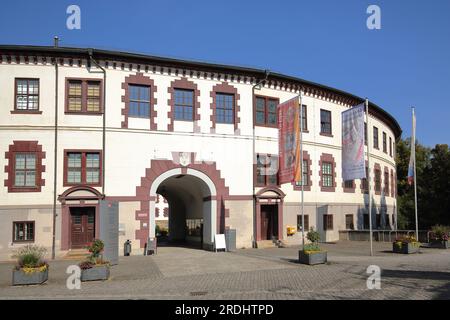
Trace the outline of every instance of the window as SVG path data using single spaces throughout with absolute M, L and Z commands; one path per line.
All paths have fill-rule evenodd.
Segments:
M 13 222 L 13 242 L 33 242 L 35 237 L 35 222 L 33 221 L 21 221 L 19 222 Z
M 129 84 L 129 108 L 128 115 L 131 117 L 150 118 L 150 92 L 151 88 L 150 86 Z
M 23 79 L 17 78 L 15 82 L 16 87 L 15 88 L 15 111 L 38 111 L 39 107 L 39 79 Z
M 392 158 L 393 155 L 392 150 L 392 139 L 393 138 L 389 137 L 389 154 Z
M 321 134 L 330 135 L 332 134 L 331 117 L 331 111 L 329 111 L 321 109 L 320 112 L 321 130 Z
M 376 220 L 374 228 L 375 226 L 375 229 L 381 229 L 381 214 L 376 214 Z
M 345 180 L 344 183 L 344 188 L 349 189 L 353 189 L 354 187 L 354 180 Z
M 374 146 L 373 146 L 374 148 L 379 149 L 379 144 L 378 129 L 377 127 L 373 127 L 373 140 Z
M 299 232 L 302 231 L 302 215 L 300 214 L 298 215 L 297 216 L 297 229 Z M 307 232 L 309 229 L 309 215 L 305 214 L 304 215 L 304 219 L 305 227 L 304 231 Z
M 302 186 L 303 183 L 303 186 L 308 186 L 309 184 L 309 160 L 305 159 L 303 160 L 302 173 L 302 181 L 300 182 L 296 182 L 296 186 Z
M 257 157 L 256 175 L 256 179 L 257 185 L 261 186 L 272 185 L 277 185 L 278 183 L 277 173 L 278 173 L 278 156 L 258 154 Z
M 66 112 L 71 113 L 92 113 L 96 114 L 101 112 L 101 81 L 97 80 L 89 80 L 73 79 L 69 79 L 67 83 L 66 111 Z
M 174 113 L 175 120 L 193 121 L 194 109 L 194 90 L 179 89 L 175 89 L 174 92 L 175 96 Z
M 324 231 L 329 230 L 333 230 L 333 215 L 329 214 L 324 214 L 323 217 L 323 229 Z
M 230 94 L 218 93 L 216 95 L 216 123 L 233 124 L 234 122 L 234 94 Z
M 346 214 L 345 216 L 346 230 L 354 230 L 354 224 L 353 220 L 354 218 L 352 214 Z
M 277 113 L 278 99 L 274 99 L 266 97 L 256 97 L 255 120 L 256 125 L 264 126 L 277 127 L 278 123 L 278 117 Z
M 367 125 L 367 124 L 368 123 L 364 123 L 364 142 L 367 147 L 368 136 Z
M 368 193 L 368 183 L 369 171 L 367 166 L 365 167 L 366 173 L 366 178 L 362 178 L 361 181 L 362 185 L 362 189 L 364 193 Z
M 379 169 L 375 169 L 375 190 L 376 192 L 380 192 L 381 190 L 381 170 Z
M 384 173 L 384 191 L 386 196 L 389 196 L 389 173 L 390 172 L 386 171 Z
M 386 153 L 387 153 L 387 137 L 385 132 L 382 133 L 383 139 L 383 152 Z
M 14 180 L 14 186 L 19 188 L 24 187 L 36 187 L 36 153 L 15 153 Z
M 101 156 L 100 152 L 80 151 L 66 151 L 65 162 L 65 179 L 64 184 L 67 185 L 88 184 L 91 185 L 100 185 L 101 169 Z
M 363 217 L 363 223 L 364 229 L 369 229 L 370 227 L 369 214 L 364 214 Z
M 334 186 L 333 175 L 333 171 L 332 166 L 333 168 L 333 163 L 327 162 L 322 162 L 322 186 L 325 187 L 332 187 Z
M 307 114 L 307 107 L 306 105 L 302 105 L 302 130 L 303 132 L 307 132 L 308 131 Z

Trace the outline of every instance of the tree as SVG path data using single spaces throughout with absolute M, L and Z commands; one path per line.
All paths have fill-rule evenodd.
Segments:
M 419 229 L 427 229 L 436 224 L 445 224 L 450 225 L 450 151 L 448 145 L 440 144 L 436 145 L 432 150 L 416 142 L 416 160 L 418 211 L 419 221 Z M 397 172 L 398 210 L 398 229 L 415 229 L 414 195 L 414 185 L 410 186 L 407 182 L 407 175 L 410 156 L 410 139 L 407 139 L 398 141 L 396 151 Z

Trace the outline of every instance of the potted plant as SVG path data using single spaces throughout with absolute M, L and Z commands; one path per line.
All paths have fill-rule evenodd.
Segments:
M 432 247 L 439 248 L 448 249 L 449 230 L 450 228 L 445 226 L 439 225 L 435 225 L 437 226 L 433 226 L 431 231 L 429 235 L 430 241 L 430 246 Z
M 401 236 L 396 239 L 393 243 L 393 252 L 395 253 L 410 254 L 419 252 L 420 245 L 420 241 L 419 243 L 414 236 Z
M 85 281 L 106 280 L 109 278 L 110 272 L 109 266 L 109 262 L 104 260 L 101 254 L 104 248 L 104 243 L 99 239 L 95 239 L 87 248 L 91 254 L 90 254 L 86 260 L 78 264 L 81 270 L 81 281 Z
M 13 257 L 17 259 L 17 264 L 14 268 L 12 278 L 12 285 L 28 285 L 41 284 L 48 280 L 48 272 L 49 266 L 47 262 L 43 258 L 46 252 L 46 249 L 40 246 L 34 245 L 27 245 L 17 250 Z
M 307 234 L 307 239 L 311 242 L 304 246 L 303 250 L 299 250 L 299 262 L 303 264 L 313 265 L 327 263 L 327 252 L 321 249 L 318 244 L 320 240 L 320 234 L 312 228 Z

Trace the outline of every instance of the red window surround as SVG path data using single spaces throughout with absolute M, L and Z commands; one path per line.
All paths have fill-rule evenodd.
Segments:
M 124 91 L 124 95 L 122 95 L 122 101 L 124 104 L 121 114 L 125 117 L 121 124 L 121 128 L 128 128 L 128 119 L 130 100 L 129 89 L 129 85 L 141 85 L 150 86 L 150 119 L 149 130 L 157 130 L 157 126 L 155 120 L 157 116 L 157 112 L 155 109 L 157 102 L 157 98 L 154 96 L 157 91 L 157 86 L 154 85 L 154 81 L 150 78 L 143 75 L 143 73 L 138 72 L 134 75 L 130 75 L 127 77 L 125 77 L 125 80 L 122 84 L 122 88 Z
M 308 184 L 303 186 L 303 190 L 306 191 L 311 191 L 312 181 L 312 161 L 308 152 L 304 150 L 303 151 L 303 160 L 308 162 Z M 294 189 L 299 191 L 302 189 L 300 185 L 296 185 L 295 182 L 290 183 L 293 185 Z
M 391 197 L 393 198 L 395 197 L 394 188 L 394 174 L 392 168 L 390 171 L 390 176 L 391 182 L 390 180 L 391 186 Z
M 170 107 L 170 112 L 169 110 L 168 116 L 171 121 L 168 127 L 168 131 L 174 131 L 174 124 L 175 100 L 174 93 L 175 89 L 179 89 L 192 90 L 194 93 L 194 106 L 193 110 L 194 114 L 193 116 L 194 122 L 194 132 L 200 132 L 199 122 L 200 118 L 200 101 L 199 103 L 200 92 L 197 85 L 193 82 L 188 80 L 188 79 L 184 77 L 179 80 L 175 80 L 171 82 L 171 86 L 168 89 L 169 96 L 168 103 Z
M 68 114 L 91 115 L 103 115 L 103 79 L 97 78 L 75 78 L 65 77 L 65 113 Z M 82 86 L 82 111 L 69 111 L 69 81 L 80 81 Z M 88 100 L 87 91 L 87 86 L 89 82 L 95 82 L 99 83 L 99 89 L 100 91 L 99 96 L 100 100 L 99 103 L 100 107 L 100 111 L 87 111 L 87 98 Z
M 355 193 L 356 186 L 355 179 L 353 179 L 352 182 L 352 188 L 347 188 L 344 180 L 343 179 L 342 186 L 344 193 Z
M 321 187 L 321 191 L 326 192 L 335 192 L 336 185 L 336 163 L 334 158 L 332 154 L 330 154 L 322 153 L 319 162 L 319 174 L 320 178 L 319 185 Z M 327 162 L 332 163 L 333 187 L 325 187 L 323 186 L 322 173 L 322 164 L 323 162 Z
M 276 102 L 277 107 L 279 104 L 279 98 L 270 97 L 266 96 L 259 95 L 255 95 L 254 99 L 253 114 L 253 120 L 254 126 L 265 127 L 274 128 L 278 128 L 278 118 L 277 119 L 276 123 L 272 125 L 268 122 L 267 117 L 268 119 L 268 104 L 269 100 L 273 101 L 277 101 Z M 257 107 L 257 101 L 258 97 L 260 99 L 264 99 L 264 104 L 265 122 L 264 124 L 260 123 L 257 123 L 256 119 Z M 278 113 L 277 116 L 278 117 Z
M 212 113 L 210 118 L 212 125 L 212 129 L 216 129 L 216 93 L 234 94 L 234 130 L 236 131 L 238 128 L 238 124 L 240 123 L 240 119 L 239 115 L 240 107 L 238 103 L 240 99 L 237 88 L 231 85 L 226 82 L 221 82 L 223 83 L 215 85 L 210 93 L 212 100 L 211 107 Z
M 360 188 L 362 193 L 366 193 L 367 195 L 368 191 L 368 188 L 365 188 L 364 183 L 364 179 L 360 179 Z M 365 164 L 366 172 L 367 182 L 368 180 L 368 175 L 369 171 L 368 166 L 368 162 L 366 159 Z
M 42 177 L 42 173 L 45 172 L 45 167 L 42 163 L 42 159 L 45 159 L 45 152 L 42 151 L 42 145 L 38 145 L 38 141 L 13 141 L 13 145 L 9 145 L 9 150 L 5 153 L 5 157 L 8 161 L 8 165 L 5 166 L 5 173 L 7 173 L 7 179 L 4 180 L 4 186 L 8 187 L 8 192 L 40 192 L 42 186 L 45 186 L 45 181 Z M 36 187 L 14 187 L 15 171 L 15 153 L 32 153 L 36 155 Z
M 93 187 L 98 187 L 102 186 L 102 165 L 103 167 L 102 158 L 102 150 L 90 150 L 82 149 L 84 150 L 76 149 L 64 149 L 64 163 L 63 182 L 63 186 L 66 187 L 72 186 L 87 185 Z M 67 175 L 68 175 L 68 153 L 82 153 L 81 166 L 81 183 L 69 183 Z M 86 183 L 86 153 L 99 153 L 99 163 L 100 161 L 99 170 L 99 183 Z
M 389 187 L 390 189 L 389 180 L 389 171 L 388 167 L 385 166 L 384 169 L 384 174 L 383 179 L 384 179 L 383 183 L 384 187 L 384 193 L 386 197 L 389 197 L 390 193 Z
M 373 174 L 374 187 L 375 195 L 381 195 L 382 183 L 382 173 L 380 164 L 376 163 L 375 163 L 374 167 Z M 380 182 L 378 191 L 377 188 L 377 181 L 376 183 L 377 177 L 376 172 L 378 171 L 380 175 L 379 176 Z

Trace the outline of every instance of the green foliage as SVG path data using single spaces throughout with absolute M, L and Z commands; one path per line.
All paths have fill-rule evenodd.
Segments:
M 430 236 L 431 240 L 440 241 L 448 241 L 450 233 L 450 226 L 436 225 L 432 227 L 431 230 Z
M 43 259 L 45 255 L 47 250 L 43 247 L 35 245 L 27 245 L 20 248 L 14 253 L 13 257 L 17 259 L 17 267 L 22 268 L 34 268 L 42 266 L 46 264 L 46 263 Z
M 160 229 L 159 225 L 156 225 L 155 228 L 155 235 L 158 236 L 160 235 Z
M 427 229 L 438 223 L 448 225 L 450 225 L 450 151 L 448 144 L 438 144 L 432 149 L 428 148 L 416 143 L 416 160 L 417 182 L 419 229 Z M 414 193 L 414 186 L 407 183 L 407 174 L 410 155 L 410 139 L 398 141 L 396 150 L 398 205 L 398 229 L 415 229 Z
M 306 244 L 304 247 L 304 252 L 318 252 L 322 251 L 318 244 L 316 243 L 312 243 L 310 244 Z
M 319 232 L 316 231 L 311 227 L 310 231 L 307 234 L 307 239 L 313 244 L 318 245 L 318 243 L 320 240 L 320 236 Z
M 103 241 L 99 239 L 95 239 L 87 248 L 90 253 L 91 253 L 90 257 L 92 260 L 98 258 L 103 250 L 104 249 L 104 245 Z

